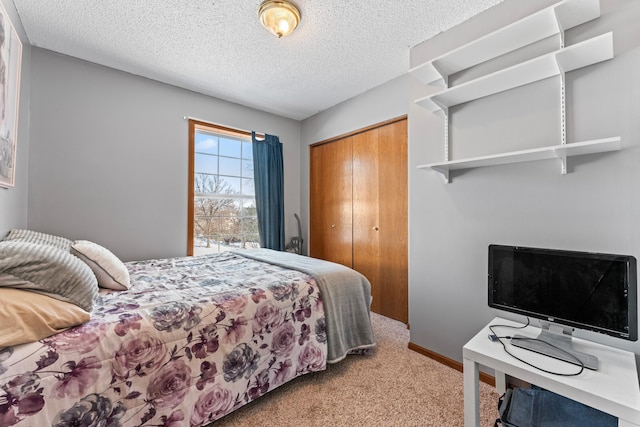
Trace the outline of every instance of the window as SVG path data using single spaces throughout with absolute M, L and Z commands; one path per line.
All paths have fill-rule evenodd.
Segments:
M 193 120 L 189 120 L 189 132 L 190 150 L 189 157 L 189 196 L 188 255 L 198 255 L 222 252 L 235 249 L 259 247 L 259 242 L 253 174 L 253 162 L 251 136 L 249 133 Z

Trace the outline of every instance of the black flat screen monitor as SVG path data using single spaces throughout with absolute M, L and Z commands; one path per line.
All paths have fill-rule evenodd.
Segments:
M 631 256 L 498 245 L 490 245 L 488 261 L 488 302 L 491 307 L 576 328 L 597 332 L 632 341 L 637 341 L 638 331 L 636 258 Z

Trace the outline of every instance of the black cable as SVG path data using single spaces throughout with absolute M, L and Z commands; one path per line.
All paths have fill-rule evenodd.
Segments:
M 564 349 L 538 338 L 519 337 L 515 338 L 511 336 L 500 336 L 494 331 L 493 327 L 503 327 L 513 329 L 523 329 L 530 325 L 530 320 L 527 316 L 527 323 L 521 326 L 503 325 L 489 325 L 489 328 L 492 333 L 500 343 L 507 354 L 517 360 L 533 368 L 549 374 L 560 376 L 576 376 L 581 374 L 585 368 L 584 363 L 574 355 Z M 510 352 L 502 339 L 539 341 L 569 356 L 570 358 L 575 359 L 577 365 L 580 366 L 580 370 L 575 373 L 560 373 L 547 370 L 524 360 Z

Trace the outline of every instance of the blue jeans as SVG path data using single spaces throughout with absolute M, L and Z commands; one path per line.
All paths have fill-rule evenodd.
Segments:
M 616 417 L 541 388 L 534 386 L 530 389 L 518 388 L 508 390 L 500 406 L 500 419 L 505 427 L 617 427 L 618 421 Z

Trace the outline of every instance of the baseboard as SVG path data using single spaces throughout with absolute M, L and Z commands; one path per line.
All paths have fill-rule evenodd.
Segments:
M 455 369 L 460 372 L 463 372 L 463 364 L 454 360 L 410 342 L 409 341 L 408 348 L 411 350 L 428 357 L 440 363 Z M 492 376 L 483 372 L 479 372 L 479 379 L 483 382 L 495 387 L 495 378 Z

